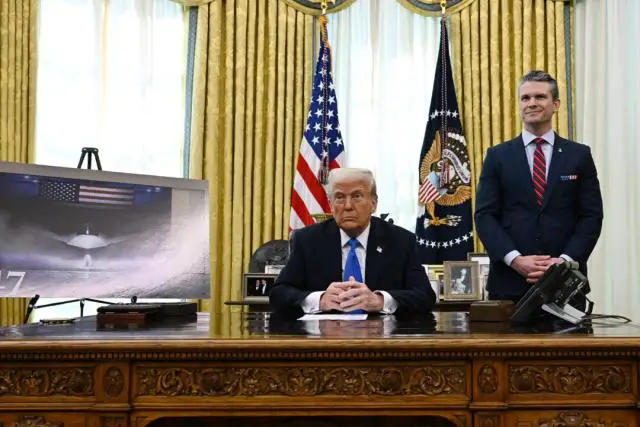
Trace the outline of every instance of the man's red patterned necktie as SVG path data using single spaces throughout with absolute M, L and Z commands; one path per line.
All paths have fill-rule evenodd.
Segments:
M 543 202 L 546 185 L 546 162 L 542 147 L 546 140 L 537 137 L 534 141 L 536 144 L 534 155 L 533 168 L 533 184 L 537 202 L 540 207 Z

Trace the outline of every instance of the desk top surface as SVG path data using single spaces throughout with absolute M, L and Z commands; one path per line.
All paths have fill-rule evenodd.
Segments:
M 71 346 L 78 349 L 106 350 L 115 346 L 119 349 L 164 349 L 174 351 L 188 349 L 288 349 L 341 348 L 350 347 L 364 350 L 371 349 L 411 348 L 422 349 L 437 348 L 486 350 L 492 348 L 516 350 L 522 347 L 539 348 L 552 345 L 556 348 L 605 348 L 613 345 L 617 348 L 640 349 L 640 325 L 612 321 L 601 321 L 586 327 L 546 322 L 537 326 L 519 327 L 501 323 L 469 322 L 466 313 L 437 313 L 412 319 L 398 319 L 393 316 L 371 316 L 366 320 L 285 321 L 266 313 L 248 313 L 235 309 L 218 314 L 199 313 L 197 321 L 183 324 L 167 324 L 135 329 L 99 330 L 96 326 L 96 318 L 92 316 L 78 319 L 72 324 L 53 325 L 31 324 L 0 329 L 0 352 L 20 349 L 44 350 L 53 347 Z

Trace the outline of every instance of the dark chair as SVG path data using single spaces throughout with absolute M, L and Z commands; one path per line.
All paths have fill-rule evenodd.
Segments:
M 264 273 L 266 265 L 283 265 L 287 262 L 289 254 L 289 240 L 272 240 L 262 245 L 255 251 L 250 260 L 248 270 L 249 273 Z

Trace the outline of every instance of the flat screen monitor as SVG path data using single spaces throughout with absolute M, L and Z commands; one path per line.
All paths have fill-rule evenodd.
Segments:
M 0 297 L 32 297 L 37 294 L 43 297 L 88 298 L 209 298 L 210 289 L 208 187 L 205 181 L 108 172 L 102 171 L 0 162 Z

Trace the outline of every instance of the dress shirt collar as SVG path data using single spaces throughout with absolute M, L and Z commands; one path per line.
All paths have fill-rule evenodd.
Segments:
M 363 232 L 356 238 L 360 244 L 366 251 L 369 234 L 371 225 L 371 220 Z M 344 230 L 340 229 L 341 243 L 341 247 L 345 246 L 351 238 L 346 233 Z
M 523 129 L 521 134 L 523 142 L 525 147 L 534 141 L 538 137 L 525 129 Z M 553 130 L 548 131 L 548 132 L 541 136 L 546 142 L 553 146 L 555 141 L 555 134 Z

